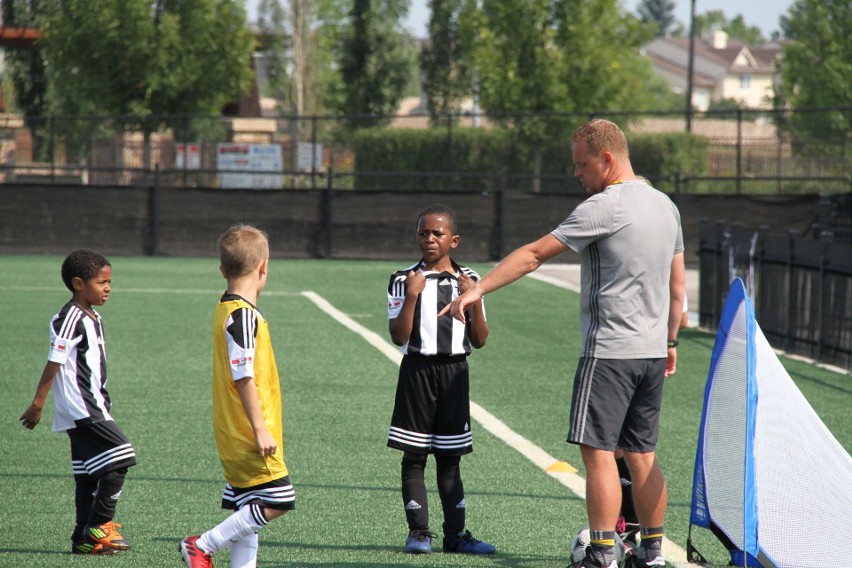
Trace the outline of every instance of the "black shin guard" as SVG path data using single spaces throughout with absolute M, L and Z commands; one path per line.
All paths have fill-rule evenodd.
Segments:
M 99 525 L 110 521 L 114 518 L 116 506 L 121 493 L 127 471 L 126 467 L 105 474 L 98 479 L 97 488 L 92 507 L 88 520 L 88 525 Z
M 411 459 L 406 454 L 401 463 L 401 480 L 402 496 L 409 530 L 429 530 L 429 520 L 428 503 L 424 475 L 427 455 L 423 455 L 421 459 Z
M 444 516 L 443 531 L 445 535 L 455 537 L 464 530 L 466 507 L 463 484 L 460 473 L 460 456 L 436 456 L 437 482 L 439 494 L 441 499 Z

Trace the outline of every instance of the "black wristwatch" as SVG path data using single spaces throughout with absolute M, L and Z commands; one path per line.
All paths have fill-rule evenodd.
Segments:
M 671 340 L 667 340 L 667 348 L 674 348 L 678 346 L 679 345 L 679 341 L 675 339 L 674 340 L 670 339 Z

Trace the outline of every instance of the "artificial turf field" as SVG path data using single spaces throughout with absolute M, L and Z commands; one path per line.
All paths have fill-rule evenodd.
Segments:
M 156 567 L 180 566 L 176 543 L 219 522 L 227 514 L 219 506 L 223 482 L 211 428 L 211 327 L 213 308 L 225 285 L 214 259 L 113 258 L 113 290 L 108 303 L 98 309 L 105 322 L 113 414 L 136 448 L 139 463 L 128 474 L 116 519 L 134 550 L 113 558 L 71 557 L 69 536 L 73 525 L 73 488 L 67 435 L 52 433 L 52 395 L 36 430 L 24 430 L 17 419 L 30 402 L 46 358 L 48 319 L 70 298 L 59 277 L 60 257 L 0 256 L 0 287 L 6 306 L 0 327 L 3 395 L 0 406 L 0 567 L 63 567 L 67 566 Z M 313 291 L 362 326 L 387 339 L 385 292 L 388 277 L 401 263 L 341 261 L 271 261 L 269 282 L 258 304 L 269 321 L 283 386 L 286 458 L 297 495 L 297 508 L 260 532 L 259 567 L 387 567 L 404 566 L 565 567 L 571 535 L 585 523 L 584 501 L 505 443 L 474 422 L 474 453 L 462 459 L 470 531 L 499 548 L 494 557 L 448 555 L 410 556 L 401 551 L 407 531 L 399 493 L 399 452 L 384 447 L 398 368 L 383 352 L 321 310 L 301 291 Z M 486 298 L 491 334 L 486 347 L 471 356 L 471 398 L 510 428 L 556 458 L 582 469 L 577 448 L 565 443 L 571 384 L 579 346 L 577 294 L 526 278 Z M 677 375 L 667 381 L 658 453 L 669 487 L 668 538 L 685 548 L 696 440 L 714 335 L 695 330 L 681 331 Z M 852 449 L 852 378 L 787 359 L 781 361 L 822 419 L 847 450 Z M 710 533 L 696 528 L 692 539 L 716 567 L 727 564 L 728 556 Z M 427 470 L 433 532 L 440 533 L 441 513 L 434 481 L 434 461 Z M 227 551 L 216 555 L 216 566 L 229 566 Z M 488 266 L 473 266 L 483 274 Z

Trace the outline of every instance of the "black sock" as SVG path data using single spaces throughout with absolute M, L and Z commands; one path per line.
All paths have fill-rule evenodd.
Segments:
M 96 493 L 93 502 L 92 508 L 88 518 L 88 525 L 101 525 L 114 519 L 117 502 L 120 496 L 127 471 L 126 467 L 102 475 L 98 480 Z
M 616 462 L 621 482 L 622 498 L 621 513 L 627 523 L 634 524 L 639 524 L 638 517 L 635 510 L 632 491 L 632 485 L 630 472 L 625 459 L 623 457 L 617 459 Z
M 437 482 L 439 494 L 441 499 L 444 516 L 443 531 L 445 536 L 454 538 L 465 529 L 466 505 L 463 484 L 460 473 L 460 456 L 436 456 Z
M 401 483 L 403 503 L 409 530 L 428 530 L 429 524 L 428 502 L 424 477 L 427 455 L 422 455 L 422 461 L 403 456 L 401 467 Z
M 82 538 L 85 527 L 88 522 L 91 513 L 98 484 L 97 480 L 87 475 L 81 475 L 75 477 L 75 527 L 71 537 L 73 542 L 78 542 Z

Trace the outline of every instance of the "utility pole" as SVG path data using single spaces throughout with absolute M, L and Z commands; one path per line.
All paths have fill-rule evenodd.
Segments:
M 695 39 L 695 6 L 696 0 L 690 0 L 691 4 L 690 15 L 689 50 L 687 70 L 686 114 L 686 132 L 692 132 L 692 108 L 693 86 L 694 49 Z

